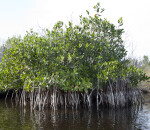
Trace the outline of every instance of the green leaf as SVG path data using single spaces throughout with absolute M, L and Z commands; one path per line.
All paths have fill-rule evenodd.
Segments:
M 87 9 L 86 11 L 89 16 L 89 11 Z

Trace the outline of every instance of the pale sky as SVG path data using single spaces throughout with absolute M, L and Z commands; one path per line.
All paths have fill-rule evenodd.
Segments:
M 93 11 L 93 6 L 99 1 L 101 5 L 105 10 L 103 16 L 109 20 L 116 25 L 119 18 L 123 17 L 124 26 L 122 27 L 125 29 L 125 33 L 124 37 L 127 49 L 130 52 L 127 54 L 131 55 L 131 50 L 134 50 L 133 56 L 137 58 L 147 54 L 150 58 L 150 4 L 150 0 L 73 0 L 17 0 L 0 0 L 0 41 L 1 43 L 9 37 L 20 35 L 24 35 L 26 31 L 28 31 L 32 28 L 37 31 L 41 28 L 51 28 L 56 22 L 60 20 L 66 22 L 72 20 L 75 24 L 79 18 L 78 16 L 82 14 L 84 15 L 86 10 Z

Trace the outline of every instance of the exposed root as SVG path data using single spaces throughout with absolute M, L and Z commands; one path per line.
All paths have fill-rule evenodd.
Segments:
M 111 107 L 116 107 L 116 108 L 120 107 L 124 107 L 130 105 L 141 105 L 143 100 L 142 94 L 140 90 L 140 89 L 132 87 L 127 85 L 124 80 L 120 79 L 119 79 L 114 83 L 109 81 L 109 84 L 102 89 L 97 89 L 96 87 L 91 90 L 88 90 L 88 92 L 82 91 L 83 92 L 77 91 L 68 91 L 66 92 L 56 87 L 53 87 L 50 89 L 43 90 L 42 88 L 34 89 L 33 91 L 27 92 L 23 89 L 22 91 L 18 90 L 19 91 L 13 91 L 13 93 L 11 99 L 11 101 L 14 96 L 17 105 L 18 103 L 23 107 L 25 107 L 27 102 L 29 101 L 31 110 L 34 109 L 43 110 L 47 108 L 54 109 L 52 110 L 56 110 L 59 108 L 68 108 L 77 109 L 80 107 L 89 108 L 97 106 L 97 109 L 104 106 Z M 8 93 L 5 97 L 7 98 Z

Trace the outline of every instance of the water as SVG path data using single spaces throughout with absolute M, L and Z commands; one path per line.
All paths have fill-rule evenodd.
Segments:
M 98 130 L 150 130 L 150 104 L 144 104 L 143 109 L 137 110 L 134 108 L 129 108 L 114 110 L 102 109 L 98 111 L 96 110 L 58 110 L 54 111 L 50 110 L 47 110 L 43 112 L 34 111 L 30 111 L 29 107 L 23 108 L 19 106 L 15 106 L 15 104 L 12 104 L 8 99 L 6 104 L 4 100 L 0 100 L 0 130 Z M 150 100 L 150 96 L 148 96 L 149 98 Z

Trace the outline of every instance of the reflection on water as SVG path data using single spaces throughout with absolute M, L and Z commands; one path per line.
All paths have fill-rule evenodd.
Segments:
M 143 111 L 140 111 L 137 116 L 136 123 L 136 128 L 140 129 L 141 130 L 150 130 L 150 103 L 148 106 L 144 106 Z
M 58 111 L 47 110 L 43 112 L 34 111 L 30 111 L 29 107 L 23 108 L 21 106 L 17 106 L 17 107 L 8 100 L 6 104 L 4 100 L 0 100 L 0 130 L 38 130 L 36 129 L 43 130 L 58 130 L 83 130 L 87 129 L 88 130 L 94 130 L 98 129 L 103 130 L 150 130 L 150 104 L 145 105 L 144 104 L 143 109 L 139 110 L 139 111 L 133 108 L 129 108 L 114 110 L 102 109 L 98 111 L 96 110 L 56 110 Z

